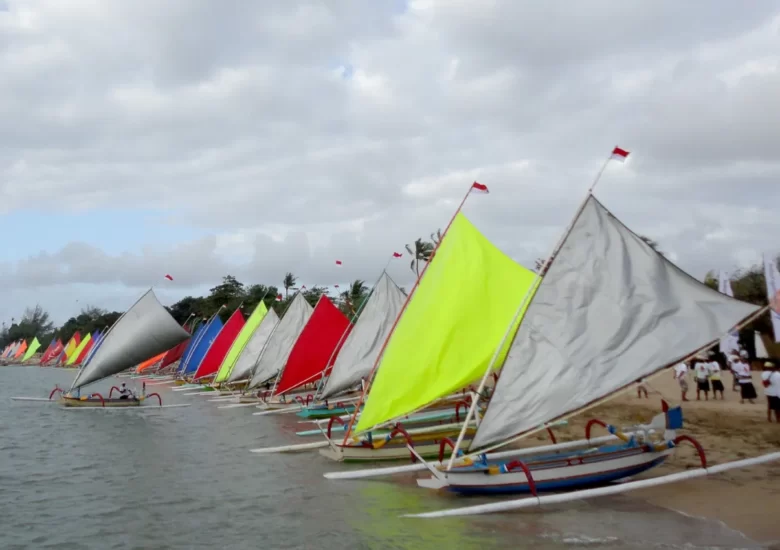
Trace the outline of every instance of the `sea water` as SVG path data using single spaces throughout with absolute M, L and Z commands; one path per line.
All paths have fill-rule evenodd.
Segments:
M 184 395 L 160 384 L 146 389 L 160 392 L 164 403 L 192 403 L 190 407 L 155 410 L 153 406 L 139 410 L 64 410 L 53 403 L 10 401 L 11 396 L 47 397 L 54 385 L 69 386 L 77 371 L 26 367 L 0 367 L 0 547 L 4 549 L 245 549 L 459 549 L 521 548 L 546 549 L 575 548 L 756 548 L 760 547 L 720 522 L 693 518 L 643 503 L 638 497 L 622 495 L 522 512 L 430 520 L 404 518 L 400 515 L 486 502 L 490 499 L 454 497 L 417 488 L 414 475 L 387 479 L 326 481 L 323 472 L 364 467 L 335 463 L 312 451 L 298 454 L 256 455 L 248 449 L 302 442 L 294 434 L 304 426 L 295 415 L 252 416 L 255 407 L 220 409 L 206 397 Z M 107 393 L 115 379 L 89 389 Z

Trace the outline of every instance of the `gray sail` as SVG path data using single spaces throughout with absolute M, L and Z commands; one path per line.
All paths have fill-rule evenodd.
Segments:
M 190 337 L 189 333 L 180 326 L 157 299 L 151 288 L 127 311 L 117 321 L 108 332 L 87 366 L 81 369 L 72 386 L 72 390 L 100 380 L 122 371 L 170 349 Z
M 475 449 L 508 439 L 596 401 L 658 370 L 719 339 L 732 328 L 759 308 L 728 297 L 692 278 L 650 247 L 627 228 L 591 195 L 538 289 L 516 334 L 492 397 L 471 446 Z
M 324 388 L 321 397 L 325 399 L 354 386 L 370 373 L 395 321 L 402 309 L 406 296 L 387 274 L 383 273 L 373 290 L 355 325 L 343 345 Z
M 285 364 L 294 344 L 297 340 L 313 311 L 312 307 L 299 292 L 292 301 L 284 315 L 269 338 L 256 363 L 248 389 L 253 388 L 275 376 Z
M 237 359 L 233 369 L 227 380 L 228 383 L 244 380 L 248 378 L 256 362 L 258 357 L 273 331 L 279 321 L 277 313 L 272 309 L 270 309 L 252 335 Z

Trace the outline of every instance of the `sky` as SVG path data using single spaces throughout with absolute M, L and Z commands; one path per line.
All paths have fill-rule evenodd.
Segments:
M 19 319 L 25 307 L 40 303 L 60 324 L 86 304 L 123 311 L 151 284 L 164 304 L 205 292 L 229 272 L 245 283 L 279 284 L 288 270 L 307 286 L 375 280 L 392 253 L 446 225 L 473 180 L 489 186 L 490 194 L 470 196 L 462 212 L 500 248 L 526 267 L 551 251 L 614 146 L 631 151 L 627 164 L 609 163 L 595 193 L 630 228 L 657 241 L 667 256 L 698 279 L 711 269 L 733 271 L 780 252 L 780 5 L 775 1 L 690 0 L 618 3 L 612 1 L 438 0 L 223 1 L 203 0 L 0 0 L 0 320 Z M 392 262 L 388 272 L 402 285 L 412 282 L 408 258 Z

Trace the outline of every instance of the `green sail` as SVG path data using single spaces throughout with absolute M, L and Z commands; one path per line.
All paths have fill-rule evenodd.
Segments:
M 213 384 L 218 384 L 228 379 L 234 367 L 239 356 L 255 331 L 260 325 L 268 311 L 265 304 L 262 300 L 256 307 L 254 311 L 242 328 L 225 357 L 214 380 Z
M 479 232 L 463 214 L 458 214 L 449 229 L 408 304 L 389 340 L 356 429 L 360 432 L 417 410 L 478 380 L 484 375 L 492 358 L 513 318 L 518 306 L 534 283 L 536 275 L 504 254 Z M 508 338 L 494 367 L 502 365 L 511 342 Z M 514 328 L 515 332 L 523 316 L 519 316 Z
M 36 336 L 33 340 L 29 346 L 22 359 L 22 362 L 24 362 L 34 355 L 41 345 Z

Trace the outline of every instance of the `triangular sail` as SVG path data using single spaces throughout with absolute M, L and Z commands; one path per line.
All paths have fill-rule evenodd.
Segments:
M 254 333 L 259 327 L 268 311 L 265 303 L 261 301 L 250 316 L 235 339 L 223 361 L 215 377 L 214 382 L 216 384 L 222 383 L 228 379 L 241 353 Z
M 307 302 L 302 293 L 298 292 L 289 305 L 286 311 L 269 338 L 258 359 L 252 373 L 252 378 L 247 388 L 252 389 L 274 377 L 286 362 L 293 346 L 307 322 L 313 310 L 312 306 Z
M 338 354 L 340 347 L 344 341 L 343 336 L 352 326 L 349 320 L 330 300 L 327 296 L 321 295 L 306 325 L 291 351 L 275 390 L 273 394 L 278 395 L 310 382 L 318 380 L 325 371 L 329 370 Z
M 71 365 L 80 363 L 80 359 L 86 352 L 89 345 L 92 340 L 92 336 L 89 332 L 85 337 L 80 343 L 70 356 L 66 362 L 66 365 Z
M 26 340 L 24 340 L 21 345 L 14 354 L 14 359 L 17 359 L 21 357 L 27 349 L 28 345 Z
M 764 262 L 765 279 L 767 288 L 768 302 L 770 306 L 770 317 L 772 322 L 775 340 L 776 343 L 780 342 L 780 273 L 777 266 L 777 260 L 765 257 Z
M 180 372 L 184 375 L 192 374 L 196 372 L 207 354 L 211 346 L 218 336 L 224 326 L 218 314 L 214 316 L 204 328 L 191 351 L 190 355 L 186 359 Z
M 79 373 L 74 381 L 71 389 L 79 388 L 122 371 L 172 347 L 187 338 L 189 334 L 182 328 L 156 298 L 154 292 L 150 289 L 111 327 L 98 350 L 93 356 L 91 361 Z
M 57 339 L 56 342 L 50 350 L 44 356 L 41 360 L 40 364 L 43 365 L 47 363 L 60 354 L 61 354 L 64 348 L 62 341 L 59 339 Z
M 601 399 L 635 381 L 679 360 L 694 351 L 716 341 L 731 328 L 758 310 L 757 306 L 732 299 L 692 278 L 658 253 L 625 226 L 591 195 L 541 283 L 517 333 L 487 409 L 472 443 L 474 449 L 506 440 Z
M 163 369 L 181 359 L 183 355 L 190 345 L 192 338 L 189 338 L 183 342 L 182 342 L 167 352 L 160 365 L 160 369 Z M 182 326 L 186 331 L 192 333 L 193 326 L 187 327 L 186 324 Z
M 244 380 L 250 375 L 259 355 L 273 332 L 279 320 L 277 313 L 271 308 L 262 320 L 261 324 L 253 333 L 249 341 L 244 347 L 236 361 L 235 365 L 228 377 L 227 382 L 230 383 Z
M 240 332 L 245 323 L 243 315 L 239 307 L 227 321 L 217 337 L 210 346 L 208 351 L 195 372 L 192 378 L 197 379 L 213 375 L 216 373 L 234 341 Z
M 363 411 L 359 418 L 357 431 L 362 431 L 421 408 L 468 385 L 482 377 L 514 316 L 517 305 L 529 291 L 535 279 L 534 273 L 518 264 L 498 249 L 461 213 L 457 215 L 400 318 L 384 352 Z M 509 346 L 507 342 L 496 366 L 502 361 Z
M 105 332 L 98 330 L 92 338 L 92 343 L 89 349 L 84 358 L 80 361 L 83 366 L 87 365 L 99 348 L 105 336 Z
M 354 327 L 345 340 L 322 392 L 321 398 L 325 399 L 352 387 L 369 375 L 385 341 L 390 333 L 391 329 L 403 306 L 406 296 L 384 271 L 379 280 L 375 286 Z
M 30 344 L 22 358 L 22 362 L 26 361 L 34 355 L 40 347 L 41 345 L 36 336 Z
M 177 373 L 186 373 L 190 361 L 195 349 L 201 341 L 204 331 L 209 327 L 209 322 L 206 321 L 195 329 L 186 346 L 177 369 Z

